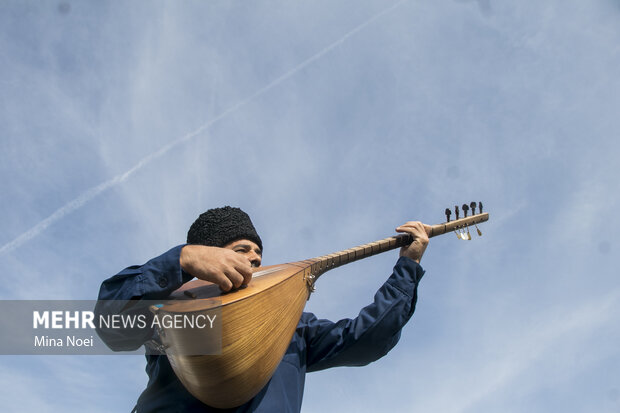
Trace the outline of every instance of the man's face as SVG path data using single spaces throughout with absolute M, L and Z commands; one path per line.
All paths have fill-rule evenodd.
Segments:
M 246 239 L 236 240 L 225 245 L 224 248 L 232 249 L 234 251 L 245 256 L 253 267 L 259 267 L 261 263 L 262 257 L 262 252 L 256 243 Z

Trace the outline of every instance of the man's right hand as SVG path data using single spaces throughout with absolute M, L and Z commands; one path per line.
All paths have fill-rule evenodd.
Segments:
M 249 261 L 242 255 L 230 249 L 197 245 L 187 245 L 182 248 L 180 256 L 180 265 L 184 271 L 197 278 L 217 284 L 224 291 L 230 291 L 233 287 L 238 288 L 249 283 L 252 277 L 252 270 Z

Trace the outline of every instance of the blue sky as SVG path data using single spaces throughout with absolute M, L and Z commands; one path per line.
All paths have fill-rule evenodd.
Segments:
M 613 0 L 525 2 L 470 1 L 160 2 L 42 2 L 6 0 L 0 4 L 0 194 L 0 249 L 1 299 L 95 299 L 101 281 L 129 265 L 140 264 L 184 241 L 188 226 L 204 209 L 229 204 L 248 210 L 265 243 L 264 264 L 302 260 L 385 237 L 406 220 L 440 223 L 446 207 L 480 199 L 492 216 L 481 238 L 465 243 L 450 235 L 433 239 L 422 262 L 425 271 L 416 313 L 404 330 L 399 344 L 386 358 L 365 368 L 342 368 L 308 375 L 303 411 L 504 412 L 617 412 L 620 408 L 620 288 L 613 258 L 618 249 L 618 131 L 620 127 L 620 4 Z M 7 411 L 129 411 L 147 382 L 140 356 L 0 356 L 1 403 Z M 391 252 L 329 272 L 321 278 L 307 308 L 322 318 L 353 317 L 388 276 L 398 253 Z

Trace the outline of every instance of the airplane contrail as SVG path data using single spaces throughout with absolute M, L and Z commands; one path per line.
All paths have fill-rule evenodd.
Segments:
M 128 170 L 100 184 L 90 188 L 58 209 L 53 213 L 22 234 L 0 247 L 0 255 L 18 248 L 26 242 L 37 236 L 53 224 L 68 214 L 80 208 L 110 188 L 122 183 L 134 173 L 146 165 L 164 155 L 173 148 L 193 138 L 208 129 L 214 124 L 246 105 L 306 67 L 321 58 L 355 34 L 373 22 L 402 4 L 408 0 L 402 0 L 376 14 L 351 30 L 332 43 L 247 97 L 236 103 L 215 117 L 191 132 L 172 141 L 156 151 L 141 159 L 138 163 Z

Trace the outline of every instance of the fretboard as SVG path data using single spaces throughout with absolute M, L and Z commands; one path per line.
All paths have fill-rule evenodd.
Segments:
M 310 273 L 316 278 L 327 271 L 334 268 L 381 253 L 408 245 L 413 241 L 413 237 L 409 234 L 401 234 L 366 244 L 361 245 L 348 249 L 321 256 L 304 261 L 310 264 Z M 490 218 L 488 213 L 479 214 L 449 222 L 444 223 L 431 226 L 428 236 L 432 237 L 454 231 L 486 221 Z

